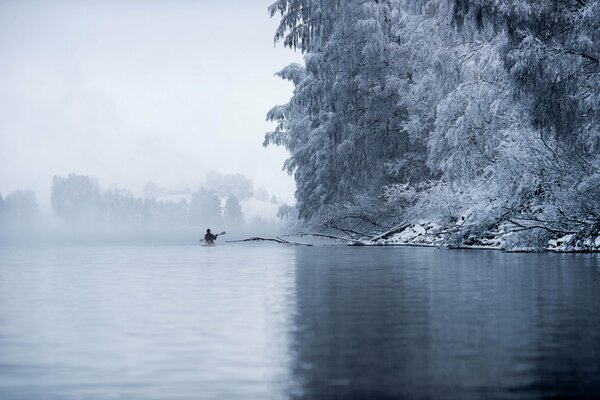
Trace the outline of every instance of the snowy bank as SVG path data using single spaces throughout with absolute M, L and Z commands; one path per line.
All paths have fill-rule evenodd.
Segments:
M 446 247 L 456 249 L 488 249 L 518 252 L 548 251 L 563 252 L 600 252 L 600 236 L 578 239 L 575 234 L 565 235 L 559 238 L 549 240 L 546 245 L 542 247 L 528 246 L 518 242 L 515 238 L 515 232 L 502 225 L 498 231 L 488 232 L 480 236 L 470 235 L 458 242 L 453 234 L 455 233 L 454 227 L 443 227 L 437 224 L 428 222 L 421 222 L 407 225 L 397 232 L 383 237 L 376 237 L 372 239 L 359 239 L 350 241 L 349 245 L 380 246 L 409 246 L 432 247 Z

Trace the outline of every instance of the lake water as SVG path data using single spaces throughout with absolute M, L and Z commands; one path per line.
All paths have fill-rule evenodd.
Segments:
M 290 399 L 501 398 L 600 397 L 600 257 L 594 254 L 531 254 L 415 248 L 288 247 L 273 245 L 229 245 L 208 248 L 199 246 L 156 246 L 0 247 L 0 398 L 5 400 L 108 399 Z

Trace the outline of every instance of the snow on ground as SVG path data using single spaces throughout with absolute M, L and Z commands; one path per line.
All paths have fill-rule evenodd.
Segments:
M 445 229 L 434 223 L 423 222 L 412 224 L 401 231 L 383 239 L 361 241 L 361 244 L 372 246 L 427 246 L 478 249 L 491 249 L 528 252 L 541 250 L 531 247 L 513 247 L 510 240 L 513 233 L 503 228 L 495 232 L 490 232 L 482 237 L 469 237 L 460 244 L 453 245 L 448 243 L 448 229 Z M 581 239 L 576 239 L 574 233 L 557 239 L 550 240 L 542 250 L 561 252 L 600 252 L 600 236 Z
M 437 234 L 439 231 L 439 226 L 432 223 L 424 223 L 422 224 L 415 224 L 409 226 L 400 232 L 392 235 L 390 237 L 367 242 L 368 245 L 404 245 L 427 246 L 435 246 L 442 245 L 441 238 Z
M 545 249 L 547 250 L 559 252 L 580 252 L 591 251 L 596 252 L 600 251 L 600 236 L 594 237 L 589 237 L 581 239 L 576 239 L 574 234 L 569 234 L 555 240 L 550 240 Z

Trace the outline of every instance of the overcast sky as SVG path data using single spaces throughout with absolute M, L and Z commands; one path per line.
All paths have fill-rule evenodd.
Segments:
M 231 173 L 241 172 L 289 202 L 293 197 L 293 180 L 280 170 L 286 154 L 282 148 L 262 148 L 263 134 L 273 126 L 265 120 L 265 114 L 273 105 L 288 102 L 293 86 L 272 75 L 291 62 L 300 62 L 300 55 L 273 43 L 273 33 L 278 20 L 269 18 L 267 10 L 270 0 L 210 1 L 50 1 L 0 1 L 0 193 L 4 195 L 19 188 L 36 190 L 39 204 L 47 204 L 52 176 L 73 173 L 96 176 L 103 187 L 119 187 L 140 194 L 144 184 L 151 179 L 161 186 L 172 188 L 195 187 L 209 170 Z

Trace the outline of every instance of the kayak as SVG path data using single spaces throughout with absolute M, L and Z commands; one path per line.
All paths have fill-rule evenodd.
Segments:
M 215 246 L 214 240 L 209 243 L 202 239 L 199 240 L 201 246 L 207 247 L 211 247 Z M 219 236 L 226 234 L 226 232 L 224 231 L 220 233 L 216 235 L 215 234 L 215 239 L 218 235 Z

